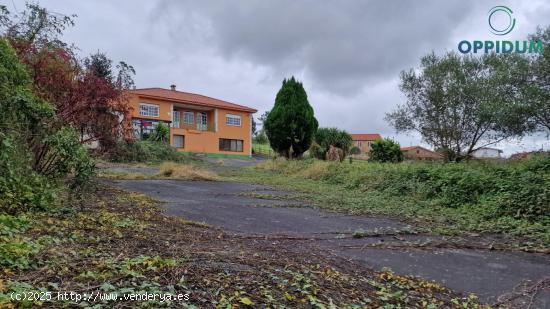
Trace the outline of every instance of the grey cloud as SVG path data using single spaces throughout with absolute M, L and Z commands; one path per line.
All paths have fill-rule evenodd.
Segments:
M 534 31 L 537 24 L 547 25 L 550 6 L 548 0 L 521 1 L 517 0 L 459 1 L 416 0 L 412 1 L 382 0 L 371 1 L 365 0 L 320 1 L 306 0 L 236 0 L 232 1 L 148 0 L 105 0 L 85 1 L 63 0 L 38 0 L 41 5 L 58 13 L 77 14 L 76 25 L 65 33 L 64 39 L 80 47 L 82 57 L 100 49 L 115 60 L 125 60 L 137 69 L 136 82 L 138 87 L 167 86 L 175 82 L 180 90 L 200 93 L 255 107 L 260 111 L 257 116 L 271 108 L 283 78 L 293 74 L 303 81 L 321 126 L 335 126 L 353 133 L 375 132 L 394 137 L 404 145 L 421 143 L 419 135 L 397 135 L 384 120 L 384 113 L 406 100 L 398 89 L 399 71 L 417 66 L 421 56 L 433 50 L 437 53 L 456 49 L 456 43 L 462 39 L 493 38 L 486 25 L 486 13 L 493 5 L 509 5 L 517 15 L 518 25 L 510 39 L 520 38 Z M 505 143 L 500 145 L 508 154 L 519 149 L 549 148 L 547 136 L 523 139 L 520 145 Z M 23 1 L 0 0 L 1 4 L 22 9 Z
M 424 1 L 421 6 L 415 1 L 328 1 L 233 1 L 229 2 L 164 0 L 154 10 L 164 16 L 177 15 L 182 18 L 156 19 L 162 23 L 168 23 L 175 40 L 193 43 L 195 35 L 198 41 L 212 45 L 220 54 L 229 59 L 246 59 L 261 65 L 269 66 L 284 75 L 302 70 L 323 88 L 341 94 L 358 92 L 365 83 L 394 76 L 436 45 L 445 45 L 449 34 L 474 5 L 460 1 Z M 193 20 L 201 20 L 204 27 L 195 27 Z M 208 37 L 203 36 L 208 31 Z

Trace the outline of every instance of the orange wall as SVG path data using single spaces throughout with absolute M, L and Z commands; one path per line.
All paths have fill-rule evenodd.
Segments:
M 217 115 L 218 121 L 218 128 L 217 132 L 205 131 L 200 131 L 192 129 L 176 128 L 171 128 L 172 134 L 181 135 L 185 135 L 185 147 L 182 149 L 178 149 L 179 151 L 190 152 L 213 153 L 243 155 L 251 155 L 251 147 L 250 130 L 251 114 L 249 113 L 218 109 Z M 235 152 L 219 151 L 219 138 L 243 140 L 243 152 Z M 226 126 L 225 119 L 226 114 L 241 115 L 241 126 Z M 216 115 L 213 111 L 211 114 Z
M 353 141 L 353 146 L 357 147 L 361 150 L 361 154 L 368 153 L 370 149 L 368 143 L 368 141 Z M 372 142 L 374 141 L 369 141 Z
M 213 131 L 202 131 L 196 130 L 196 116 L 194 128 L 190 129 L 184 128 L 170 128 L 171 135 L 170 140 L 172 145 L 172 135 L 185 135 L 185 143 L 184 148 L 177 149 L 178 151 L 238 155 L 251 155 L 251 120 L 252 114 L 245 112 L 228 110 L 217 108 L 217 131 L 213 133 L 216 112 L 213 110 L 207 112 L 208 127 Z M 172 120 L 171 112 L 172 106 L 172 102 L 149 99 L 140 99 L 135 95 L 129 98 L 130 103 L 133 108 L 132 116 L 136 118 L 170 121 Z M 243 152 L 235 152 L 219 151 L 219 138 L 243 140 Z M 160 108 L 159 117 L 146 117 L 139 114 L 139 103 L 158 104 Z M 230 126 L 226 125 L 226 114 L 241 115 L 241 126 Z M 183 111 L 192 109 L 182 109 L 175 107 Z
M 215 113 L 213 110 L 206 111 L 200 110 L 195 110 L 191 108 L 185 108 L 177 107 L 178 106 L 174 107 L 175 110 L 180 112 L 180 118 L 181 116 L 180 124 L 180 128 L 196 129 L 197 125 L 196 123 L 197 119 L 197 113 L 200 112 L 205 112 L 207 115 L 207 125 L 209 129 L 214 128 L 215 121 L 214 117 Z M 185 111 L 189 111 L 194 113 L 194 123 L 192 124 L 187 124 L 183 122 L 184 112 L 187 112 Z
M 139 97 L 135 95 L 131 95 L 129 98 L 129 103 L 133 109 L 132 113 L 132 117 L 137 118 L 156 120 L 171 121 L 171 110 L 172 104 L 168 102 L 152 99 L 139 99 Z M 159 113 L 159 117 L 149 117 L 140 115 L 140 109 L 139 107 L 140 103 L 154 104 L 159 105 L 160 108 Z

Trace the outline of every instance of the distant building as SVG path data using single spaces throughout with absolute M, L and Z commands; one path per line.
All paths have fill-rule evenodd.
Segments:
M 481 147 L 471 153 L 471 156 L 476 159 L 498 159 L 502 158 L 501 153 L 502 155 L 503 151 L 499 149 L 487 147 Z
M 536 156 L 542 156 L 547 155 L 545 156 L 550 156 L 550 152 L 541 150 L 538 151 L 522 152 L 511 155 L 510 159 L 514 160 L 525 159 L 531 159 L 535 157 Z
M 370 149 L 371 144 L 376 140 L 382 138 L 380 134 L 351 134 L 353 142 L 353 147 L 356 147 L 360 149 L 360 154 L 357 156 L 367 156 Z
M 410 146 L 408 147 L 402 147 L 401 149 L 404 154 L 405 159 L 410 160 L 440 160 L 444 158 L 441 154 L 423 147 L 421 146 Z

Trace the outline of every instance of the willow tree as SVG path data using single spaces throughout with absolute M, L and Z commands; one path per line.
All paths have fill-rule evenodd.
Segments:
M 420 70 L 402 71 L 400 88 L 408 100 L 394 111 L 386 115 L 386 119 L 395 127 L 398 132 L 416 131 L 422 136 L 423 140 L 442 151 L 447 160 L 456 161 L 470 157 L 473 152 L 482 147 L 494 144 L 512 137 L 521 135 L 526 129 L 524 121 L 514 113 L 509 113 L 521 95 L 520 86 L 516 81 L 510 81 L 509 70 L 504 70 L 499 56 L 491 55 L 481 57 L 463 56 L 452 53 L 439 57 L 432 53 L 422 58 Z M 515 64 L 519 66 L 524 62 L 519 61 Z
M 543 52 L 530 58 L 531 62 L 530 70 L 530 74 L 527 85 L 524 89 L 525 99 L 523 102 L 529 113 L 529 120 L 532 125 L 534 130 L 550 134 L 550 27 L 544 28 L 538 28 L 536 33 L 530 36 L 530 40 L 542 41 L 544 46 Z

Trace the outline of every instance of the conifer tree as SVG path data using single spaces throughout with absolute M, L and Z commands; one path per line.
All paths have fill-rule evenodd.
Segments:
M 283 80 L 282 86 L 276 97 L 274 107 L 269 113 L 264 125 L 271 147 L 281 155 L 287 158 L 299 158 L 310 146 L 314 135 L 318 127 L 318 123 L 314 115 L 314 111 L 308 101 L 306 92 L 302 84 L 293 77 L 288 80 Z

